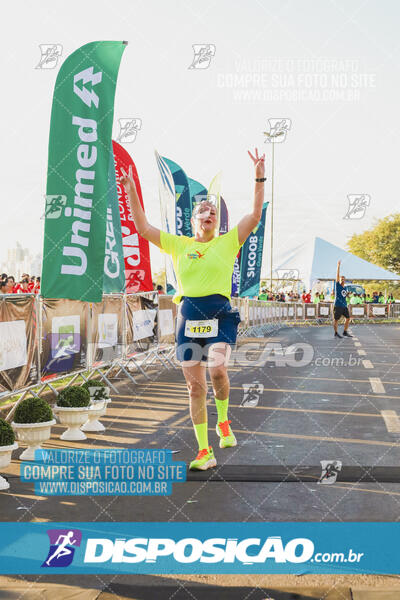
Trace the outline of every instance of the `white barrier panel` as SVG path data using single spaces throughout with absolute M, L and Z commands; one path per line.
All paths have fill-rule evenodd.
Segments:
M 27 365 L 27 339 L 24 320 L 17 320 L 15 321 L 0 322 L 0 371 L 5 371 Z
M 353 317 L 360 316 L 364 316 L 365 314 L 365 307 L 364 305 L 362 305 L 357 306 L 351 306 L 351 316 L 355 316 Z
M 314 318 L 316 315 L 316 307 L 314 306 L 305 305 L 305 308 L 306 318 Z
M 329 307 L 325 306 L 321 306 L 319 311 L 321 316 L 329 316 L 330 310 L 329 312 Z
M 245 321 L 246 319 L 246 310 L 244 305 L 241 305 L 240 308 L 240 316 L 242 321 Z
M 156 317 L 157 311 L 154 309 L 146 309 L 137 311 L 132 314 L 132 318 L 133 340 L 136 341 L 141 340 L 145 338 L 151 337 L 153 334 L 154 322 Z
M 385 305 L 379 305 L 373 304 L 369 306 L 370 310 L 370 314 L 374 317 L 378 316 L 381 317 L 386 317 L 387 315 L 387 306 Z
M 158 315 L 159 313 L 159 318 L 160 336 L 166 336 L 174 334 L 174 326 L 173 313 L 172 309 L 160 309 Z

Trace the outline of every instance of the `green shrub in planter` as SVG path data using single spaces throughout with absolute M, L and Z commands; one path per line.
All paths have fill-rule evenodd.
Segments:
M 91 387 L 107 387 L 106 383 L 105 383 L 101 380 L 93 379 L 89 379 L 88 381 L 84 383 L 81 387 L 82 387 L 88 390 L 90 386 Z
M 57 399 L 57 406 L 73 408 L 89 406 L 90 402 L 90 395 L 88 390 L 80 386 L 71 386 L 61 391 Z
M 15 441 L 15 435 L 11 425 L 2 419 L 0 419 L 0 446 L 7 446 L 12 445 Z
M 49 405 L 45 400 L 38 398 L 26 398 L 17 406 L 13 419 L 15 423 L 39 423 L 51 421 L 53 418 L 53 414 Z

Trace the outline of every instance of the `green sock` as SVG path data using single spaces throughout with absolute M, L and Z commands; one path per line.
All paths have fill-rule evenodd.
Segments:
M 227 399 L 223 400 L 219 400 L 215 398 L 215 400 L 218 416 L 218 421 L 219 423 L 224 422 L 229 419 L 228 418 L 228 414 L 229 396 Z
M 198 424 L 199 425 L 194 425 L 195 434 L 198 442 L 199 448 L 199 450 L 206 448 L 208 449 L 209 445 L 208 444 L 208 426 L 207 421 L 206 423 Z

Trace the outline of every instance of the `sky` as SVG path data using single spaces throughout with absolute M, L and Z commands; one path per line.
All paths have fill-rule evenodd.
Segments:
M 148 220 L 160 227 L 158 179 L 154 150 L 180 164 L 189 176 L 208 186 L 217 172 L 222 171 L 222 194 L 228 205 L 231 227 L 252 208 L 254 169 L 246 151 L 257 147 L 266 154 L 267 173 L 266 200 L 271 200 L 271 145 L 265 142 L 270 119 L 290 119 L 291 125 L 284 141 L 275 145 L 274 194 L 274 267 L 289 250 L 318 236 L 343 248 L 354 233 L 361 233 L 379 219 L 399 210 L 397 182 L 399 154 L 399 3 L 395 0 L 199 0 L 115 0 L 111 3 L 100 0 L 22 2 L 17 0 L 3 7 L 3 31 L 1 40 L 3 92 L 1 96 L 2 232 L 0 239 L 0 263 L 17 240 L 34 253 L 42 250 L 44 197 L 46 186 L 48 136 L 54 84 L 61 62 L 80 45 L 97 40 L 128 40 L 119 71 L 114 114 L 114 139 L 119 135 L 119 118 L 141 119 L 141 126 L 134 141 L 124 145 L 138 168 Z M 55 69 L 37 69 L 41 56 L 39 45 L 49 43 L 62 45 L 62 54 Z M 214 53 L 207 68 L 191 68 L 195 44 L 210 44 Z M 348 196 L 364 194 L 368 205 L 362 218 L 344 218 L 348 211 Z M 270 213 L 269 209 L 263 273 L 270 272 Z M 152 249 L 153 270 L 159 269 L 163 262 L 157 248 Z

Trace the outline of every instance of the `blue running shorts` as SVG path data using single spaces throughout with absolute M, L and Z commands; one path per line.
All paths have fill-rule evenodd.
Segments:
M 190 361 L 206 362 L 208 358 L 208 352 L 211 345 L 222 341 L 232 346 L 236 343 L 238 326 L 241 321 L 238 309 L 232 309 L 230 302 L 225 296 L 215 294 L 202 297 L 183 297 L 179 305 L 176 323 L 176 357 L 179 362 Z M 209 337 L 209 331 L 217 334 Z M 217 332 L 214 332 L 216 325 L 217 320 Z

